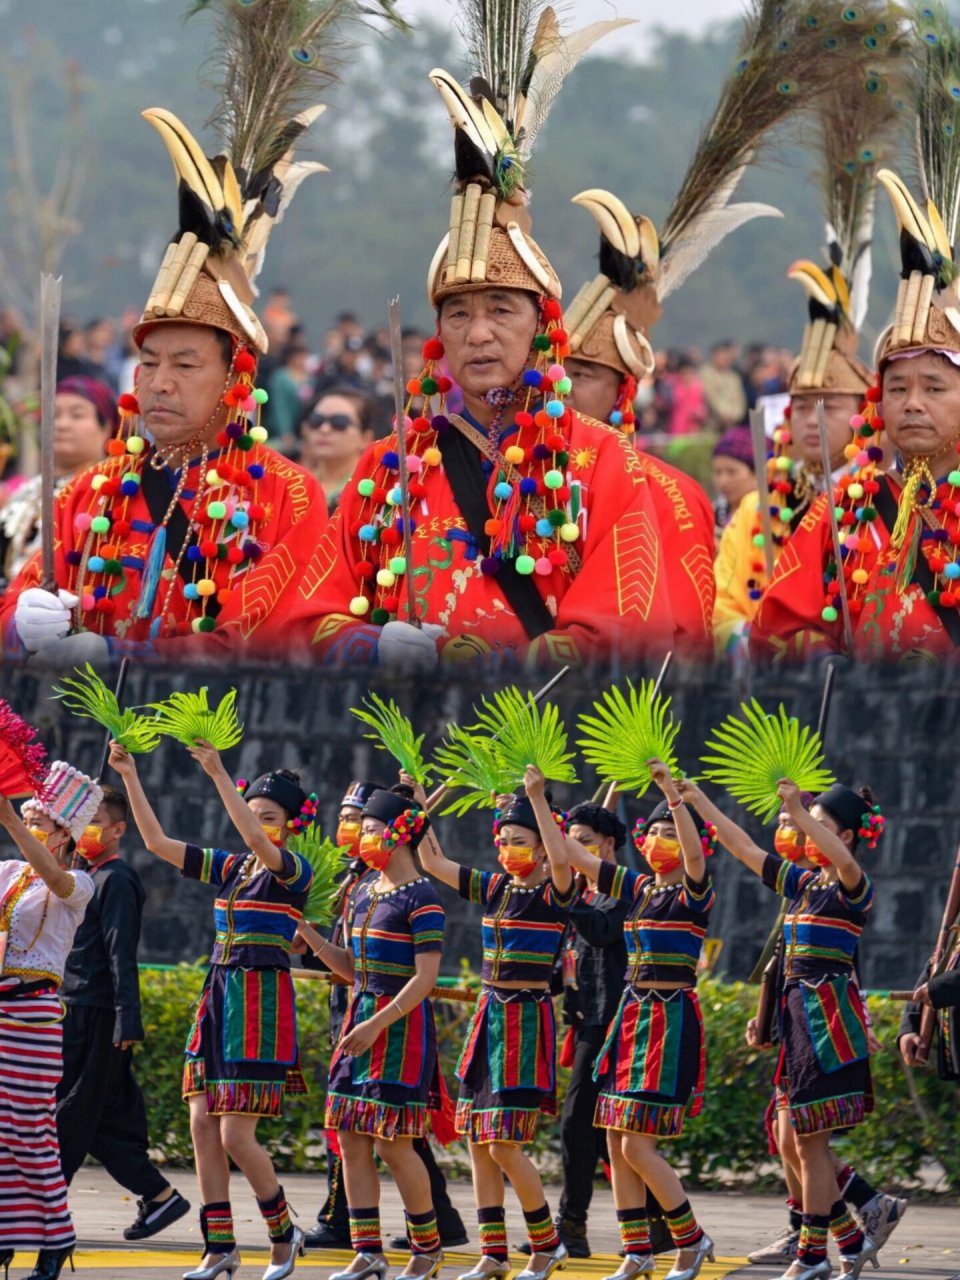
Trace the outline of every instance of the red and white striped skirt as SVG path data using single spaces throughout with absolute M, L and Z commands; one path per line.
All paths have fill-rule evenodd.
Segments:
M 12 998 L 0 988 L 0 1247 L 62 1248 L 73 1244 L 76 1238 L 67 1203 L 67 1189 L 62 1172 L 55 1116 L 55 1092 L 62 1073 L 62 1004 L 56 993 L 38 993 Z

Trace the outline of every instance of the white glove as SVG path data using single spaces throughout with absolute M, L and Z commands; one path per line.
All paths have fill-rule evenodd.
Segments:
M 52 640 L 44 645 L 30 660 L 30 665 L 54 668 L 62 670 L 71 667 L 81 667 L 88 662 L 96 668 L 103 668 L 109 665 L 112 659 L 107 639 L 93 632 L 80 632 Z
M 71 626 L 70 610 L 78 603 L 78 597 L 64 590 L 59 590 L 56 595 L 37 586 L 23 591 L 18 598 L 15 609 L 15 625 L 20 638 L 27 649 L 34 652 L 67 635 Z
M 443 635 L 443 627 L 436 624 L 425 624 L 419 629 L 407 622 L 391 621 L 382 626 L 378 642 L 378 664 L 399 673 L 432 671 L 438 664 L 437 640 Z

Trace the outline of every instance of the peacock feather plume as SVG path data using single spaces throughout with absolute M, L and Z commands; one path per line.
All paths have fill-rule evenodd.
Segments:
M 62 677 L 62 685 L 53 685 L 52 696 L 61 700 L 66 708 L 77 716 L 94 720 L 109 732 L 112 738 L 133 754 L 150 753 L 161 741 L 155 719 L 137 713 L 129 708 L 121 709 L 114 691 L 109 688 L 88 662 L 84 672 L 77 668 L 75 677 Z
M 833 784 L 835 778 L 823 765 L 823 746 L 818 733 L 787 714 L 781 703 L 776 714 L 766 714 L 757 700 L 741 704 L 740 716 L 730 715 L 713 732 L 712 739 L 704 745 L 709 753 L 702 756 L 703 776 L 721 785 L 749 811 L 758 815 L 762 821 L 770 821 L 778 812 L 781 804 L 776 786 L 781 779 L 791 779 L 802 791 L 821 792 Z
M 239 723 L 236 712 L 237 689 L 231 689 L 214 709 L 208 704 L 207 687 L 202 687 L 199 692 L 174 692 L 165 701 L 148 705 L 158 714 L 151 723 L 157 732 L 175 739 L 190 748 L 202 739 L 219 751 L 227 750 L 239 744 L 243 737 L 243 726 Z
M 960 231 L 960 30 L 950 19 L 947 5 L 940 0 L 918 6 L 915 12 L 912 67 L 908 82 L 907 105 L 909 116 L 915 114 L 915 149 L 921 189 L 928 204 L 926 212 L 931 221 L 943 222 L 939 250 L 943 260 L 939 280 L 942 287 L 951 283 L 955 276 L 953 257 Z M 936 213 L 931 217 L 931 204 Z
M 661 301 L 678 288 L 731 230 L 770 210 L 768 206 L 729 203 L 744 171 L 776 128 L 799 112 L 817 104 L 823 95 L 849 83 L 866 84 L 871 67 L 880 63 L 900 40 L 896 7 L 879 0 L 867 0 L 854 4 L 823 0 L 786 4 L 781 0 L 751 0 L 735 63 L 660 232 L 660 264 L 658 294 Z
M 655 681 L 642 681 L 637 688 L 628 679 L 626 696 L 617 685 L 606 691 L 594 705 L 594 713 L 581 716 L 577 726 L 583 736 L 577 740 L 585 760 L 596 768 L 603 782 L 617 782 L 619 790 L 643 796 L 651 782 L 649 763 L 658 758 L 675 771 L 678 766 L 673 746 L 680 728 L 669 713 L 670 699 L 655 692 Z
M 306 829 L 287 838 L 286 848 L 309 863 L 313 872 L 313 878 L 303 913 L 304 919 L 319 928 L 325 927 L 332 919 L 340 889 L 340 881 L 346 861 L 346 850 L 322 835 L 316 824 L 310 824 Z
M 365 708 L 351 708 L 351 713 L 373 730 L 363 736 L 376 746 L 392 755 L 405 773 L 424 786 L 428 783 L 430 774 L 423 755 L 424 734 L 415 735 L 411 722 L 401 711 L 393 699 L 385 701 L 374 692 L 364 699 Z
M 437 770 L 446 780 L 446 788 L 462 792 L 442 811 L 442 815 L 453 814 L 461 816 L 473 808 L 494 808 L 496 796 L 510 790 L 515 783 L 498 754 L 498 744 L 491 738 L 452 724 L 445 740 L 437 749 L 434 757 Z

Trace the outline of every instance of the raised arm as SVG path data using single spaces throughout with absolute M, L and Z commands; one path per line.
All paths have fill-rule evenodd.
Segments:
M 172 839 L 164 831 L 143 790 L 134 759 L 118 742 L 112 741 L 110 745 L 109 763 L 123 780 L 133 816 L 142 840 L 148 850 L 173 865 L 182 869 L 185 861 L 186 843 Z
M 536 817 L 541 838 L 550 864 L 551 880 L 560 897 L 565 897 L 571 889 L 573 878 L 565 838 L 554 818 L 545 794 L 545 777 L 539 769 L 532 764 L 527 766 L 524 778 L 524 787 Z
M 244 843 L 271 872 L 279 873 L 285 869 L 281 852 L 268 838 L 263 827 L 238 791 L 224 766 L 216 749 L 202 739 L 189 749 L 191 755 L 213 781 L 227 814 Z
M 9 799 L 4 795 L 0 795 L 0 824 L 6 829 L 27 862 L 56 896 L 63 899 L 69 898 L 74 888 L 74 879 L 59 863 L 56 858 L 27 828 L 16 813 Z
M 333 972 L 352 983 L 354 978 L 354 959 L 351 951 L 333 944 L 307 922 L 302 920 L 297 926 L 297 934 L 303 938 L 315 956 Z
M 358 1056 L 370 1049 L 377 1039 L 390 1025 L 409 1013 L 428 997 L 437 981 L 441 960 L 441 951 L 417 952 L 415 960 L 415 973 L 387 1005 L 366 1021 L 357 1024 L 341 1042 L 342 1052 L 352 1056 Z
M 805 809 L 801 801 L 799 788 L 790 779 L 783 779 L 778 784 L 778 792 L 795 826 L 802 831 L 823 855 L 837 870 L 840 882 L 849 891 L 855 889 L 862 880 L 863 872 L 851 850 L 838 835 L 816 819 Z
M 698 829 L 674 778 L 666 764 L 658 760 L 650 763 L 652 779 L 664 796 L 675 822 L 686 874 L 691 881 L 698 884 L 704 880 L 706 873 L 706 863 Z
M 455 889 L 459 889 L 460 879 L 460 864 L 446 857 L 442 850 L 432 825 L 426 832 L 420 842 L 417 852 L 423 869 L 428 874 Z M 427 812 L 427 798 L 423 786 L 401 771 L 400 778 L 401 783 L 410 786 L 414 792 L 414 797 L 423 810 Z
M 676 786 L 684 801 L 698 812 L 702 818 L 716 826 L 719 841 L 733 856 L 757 875 L 761 875 L 767 854 L 764 850 L 757 846 L 743 829 L 721 811 L 702 791 L 697 785 L 688 780 L 676 780 Z

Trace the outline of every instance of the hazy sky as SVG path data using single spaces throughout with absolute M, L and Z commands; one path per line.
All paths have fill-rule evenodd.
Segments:
M 592 0 L 564 0 L 559 6 L 565 26 L 579 26 L 606 18 L 635 18 L 637 24 L 606 37 L 599 48 L 607 50 L 616 45 L 634 50 L 639 54 L 645 53 L 647 34 L 653 27 L 684 28 L 696 31 L 713 21 L 729 20 L 744 12 L 742 0 Z M 456 12 L 456 0 L 403 0 L 398 7 L 401 12 L 439 17 L 443 12 Z

